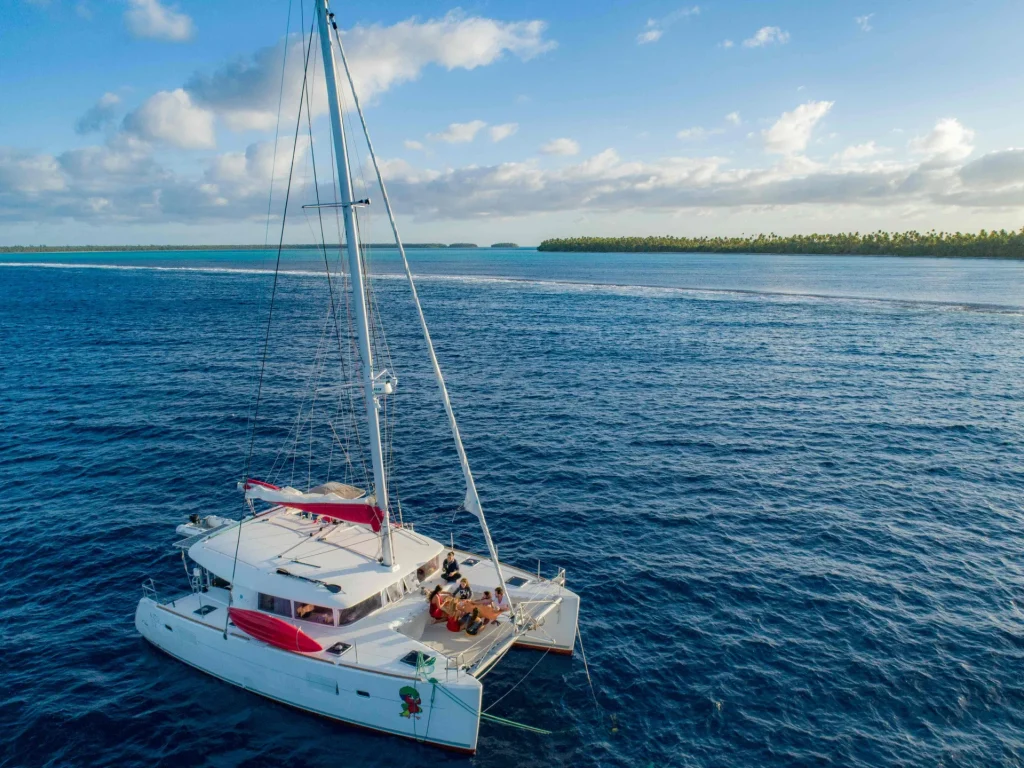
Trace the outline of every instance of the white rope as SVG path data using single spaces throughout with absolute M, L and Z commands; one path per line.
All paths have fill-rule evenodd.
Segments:
M 601 706 L 598 700 L 590 674 L 579 626 L 577 621 L 576 631 L 577 637 L 579 641 L 585 672 L 595 704 L 601 709 Z

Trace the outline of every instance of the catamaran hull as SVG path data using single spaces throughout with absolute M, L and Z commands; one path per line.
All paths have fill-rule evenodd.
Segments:
M 516 642 L 514 647 L 546 651 L 557 654 L 569 655 L 573 653 L 576 638 L 580 601 L 579 596 L 564 589 L 559 595 L 560 599 L 558 605 L 542 619 L 542 625 L 535 630 L 523 634 Z
M 153 645 L 177 659 L 219 679 L 278 702 L 348 724 L 464 753 L 476 752 L 482 696 L 482 683 L 467 675 L 456 685 L 446 684 L 441 691 L 412 675 L 397 675 L 333 663 L 276 648 L 243 635 L 232 625 L 225 636 L 222 630 L 187 618 L 148 598 L 141 599 L 136 612 L 136 630 Z

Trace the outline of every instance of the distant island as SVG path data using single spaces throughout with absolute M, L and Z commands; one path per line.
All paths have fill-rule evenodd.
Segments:
M 649 252 L 853 255 L 959 257 L 1014 259 L 1024 259 L 1024 228 L 1018 231 L 981 231 L 977 234 L 956 232 L 914 231 L 895 233 L 880 231 L 866 234 L 852 233 L 780 236 L 773 233 L 746 237 L 687 237 L 665 236 L 631 237 L 581 237 L 548 239 L 541 243 L 538 250 L 556 252 Z
M 519 248 L 520 246 L 513 242 L 497 242 L 499 243 L 494 243 L 489 247 L 494 248 Z
M 257 244 L 195 245 L 87 245 L 65 246 L 30 245 L 0 246 L 0 253 L 61 253 L 84 252 L 136 252 L 159 251 L 214 251 L 237 250 L 262 250 L 277 251 L 277 246 Z M 465 243 L 454 243 L 450 245 L 442 243 L 403 243 L 405 249 L 477 248 L 477 244 Z M 321 244 L 287 244 L 282 247 L 286 250 L 320 250 Z M 368 249 L 396 249 L 395 243 L 370 243 L 363 246 Z M 335 244 L 327 247 L 339 247 Z

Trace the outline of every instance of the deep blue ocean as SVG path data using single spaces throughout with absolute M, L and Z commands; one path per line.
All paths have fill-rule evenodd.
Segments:
M 484 723 L 477 757 L 467 758 L 352 729 L 266 701 L 193 670 L 152 649 L 134 630 L 133 615 L 146 576 L 167 593 L 188 590 L 173 528 L 192 512 L 237 516 L 244 511 L 236 489 L 248 449 L 246 425 L 271 280 L 266 254 L 245 252 L 65 254 L 0 257 L 0 521 L 0 766 L 1021 766 L 1024 748 L 1024 262 L 842 257 L 568 254 L 481 251 L 410 251 L 425 308 L 501 559 L 549 573 L 560 565 L 583 598 L 581 628 L 598 703 L 594 702 L 580 658 L 547 658 L 491 712 L 555 732 L 548 737 Z M 464 491 L 405 285 L 385 276 L 374 283 L 400 381 L 394 444 L 404 517 L 439 539 L 482 548 L 473 517 L 456 511 Z M 295 409 L 289 402 L 314 360 L 328 297 L 314 252 L 284 255 L 262 405 L 270 431 L 257 440 L 254 464 L 267 463 Z M 485 707 L 510 690 L 540 658 L 517 650 L 485 679 Z M 394 272 L 394 254 L 373 252 L 373 269 Z

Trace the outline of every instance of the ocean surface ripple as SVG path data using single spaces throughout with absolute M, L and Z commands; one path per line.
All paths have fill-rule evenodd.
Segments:
M 598 703 L 592 697 L 580 659 L 548 658 L 492 712 L 556 732 L 546 737 L 484 723 L 477 757 L 465 758 L 351 729 L 268 702 L 180 664 L 146 644 L 132 626 L 142 580 L 151 576 L 167 594 L 188 589 L 172 529 L 190 513 L 241 514 L 235 485 L 246 461 L 246 426 L 269 277 L 254 271 L 0 267 L 0 487 L 4 488 L 0 631 L 0 766 L 382 766 L 427 764 L 489 766 L 1019 766 L 1024 764 L 1024 462 L 1024 270 L 991 265 L 991 291 L 969 301 L 951 260 L 942 267 L 951 290 L 870 289 L 853 277 L 796 286 L 738 283 L 721 261 L 722 280 L 645 274 L 641 264 L 594 280 L 584 270 L 539 276 L 539 268 L 495 280 L 458 262 L 459 280 L 439 269 L 419 286 L 501 558 L 546 573 L 561 565 L 584 600 L 580 623 Z M 472 517 L 459 513 L 461 478 L 404 285 L 381 279 L 376 288 L 400 378 L 395 475 L 405 517 L 436 538 L 482 548 Z M 313 366 L 326 306 L 326 280 L 302 272 L 281 276 L 255 466 L 270 466 Z M 512 653 L 485 681 L 485 707 L 510 690 L 539 658 L 526 651 Z M 927 280 L 927 264 L 895 259 L 903 272 Z M 808 270 L 849 269 L 809 259 Z M 961 267 L 977 278 L 986 264 Z

